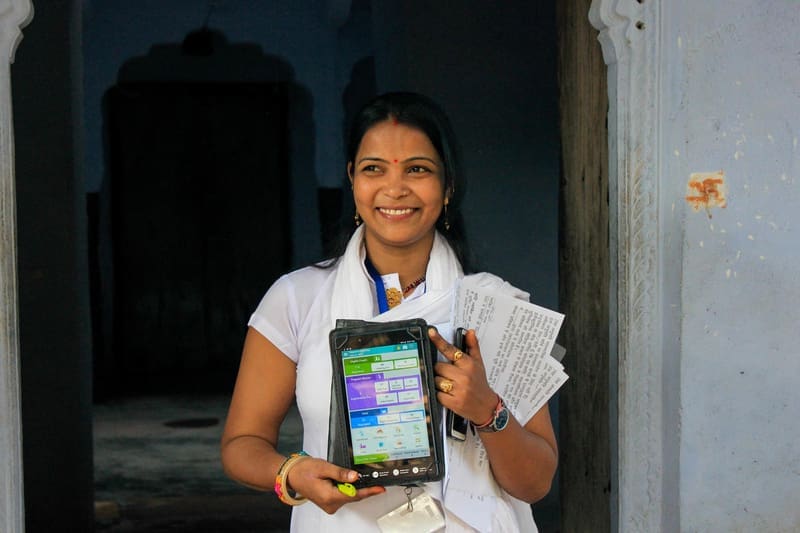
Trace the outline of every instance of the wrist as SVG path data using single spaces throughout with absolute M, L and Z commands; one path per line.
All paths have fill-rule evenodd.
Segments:
M 500 405 L 502 401 L 498 394 L 494 393 L 495 398 L 492 403 L 491 411 L 487 418 L 482 420 L 478 421 L 473 420 L 472 423 L 475 429 L 479 429 L 487 427 L 494 421 L 495 414 Z
M 498 394 L 498 401 L 493 413 L 492 418 L 485 424 L 479 426 L 475 426 L 475 428 L 478 432 L 491 433 L 503 431 L 507 426 L 511 416 L 509 411 Z
M 293 506 L 300 505 L 306 502 L 307 498 L 298 494 L 290 488 L 288 481 L 288 475 L 292 468 L 298 463 L 311 457 L 305 451 L 302 451 L 292 454 L 284 460 L 277 472 L 275 482 L 274 491 L 282 503 Z

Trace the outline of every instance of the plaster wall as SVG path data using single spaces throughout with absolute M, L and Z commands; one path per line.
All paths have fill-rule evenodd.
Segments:
M 704 2 L 682 0 L 662 4 L 661 154 L 662 244 L 664 278 L 665 368 L 675 367 L 675 373 L 665 372 L 665 389 L 670 396 L 679 390 L 679 426 L 666 429 L 678 432 L 680 531 L 755 531 L 784 532 L 800 530 L 800 456 L 797 452 L 800 362 L 798 342 L 800 331 L 800 210 L 800 45 L 796 34 L 800 19 L 800 3 L 785 0 L 749 1 L 711 0 Z M 727 207 L 695 210 L 687 198 L 698 194 L 686 186 L 692 173 L 721 171 Z M 666 484 L 677 478 L 665 473 Z

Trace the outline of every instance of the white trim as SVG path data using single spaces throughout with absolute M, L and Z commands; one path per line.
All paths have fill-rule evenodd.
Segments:
M 612 470 L 618 478 L 612 481 L 612 530 L 623 532 L 658 532 L 664 530 L 663 491 L 663 401 L 660 272 L 659 268 L 658 169 L 659 147 L 658 143 L 660 23 L 659 4 L 654 0 L 593 0 L 589 16 L 592 25 L 600 31 L 599 39 L 608 68 L 609 114 L 609 198 L 611 258 L 611 402 Z
M 0 56 L 6 58 L 0 70 L 0 531 L 11 533 L 21 533 L 24 529 L 24 499 L 22 465 L 22 446 L 19 365 L 18 310 L 16 260 L 16 222 L 13 130 L 10 68 L 17 46 L 22 38 L 21 29 L 31 21 L 34 12 L 30 0 L 0 0 Z

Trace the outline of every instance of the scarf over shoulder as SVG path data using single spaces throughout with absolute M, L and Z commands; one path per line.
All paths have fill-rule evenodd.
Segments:
M 376 316 L 375 286 L 364 264 L 366 254 L 363 242 L 363 225 L 355 231 L 329 280 L 332 284 L 320 296 L 330 295 L 329 314 L 320 314 L 319 319 L 327 322 L 316 324 L 319 332 L 313 342 L 305 344 L 304 351 L 317 352 L 309 355 L 316 361 L 313 378 L 301 378 L 302 358 L 298 363 L 298 404 L 303 415 L 303 394 L 312 395 L 311 389 L 331 384 L 330 356 L 326 338 L 338 319 L 356 319 L 382 322 L 421 317 L 436 327 L 445 338 L 452 338 L 452 321 L 455 289 L 464 275 L 456 256 L 444 237 L 436 233 L 426 273 L 425 293 Z M 454 456 L 452 446 L 482 446 L 478 437 L 471 435 L 465 443 L 446 439 L 446 477 L 442 482 L 425 484 L 425 490 L 442 503 L 447 514 L 447 532 L 474 531 L 512 532 L 521 531 L 536 531 L 529 505 L 512 497 L 495 483 L 487 464 L 482 465 L 450 463 L 449 457 Z M 327 515 L 316 506 L 306 505 L 294 508 L 292 531 L 377 531 L 376 518 L 404 503 L 406 499 L 401 487 L 387 487 L 387 493 L 343 506 L 335 515 Z M 304 433 L 304 448 L 313 455 L 325 457 L 327 450 L 327 427 L 305 428 Z M 481 273 L 472 275 L 481 286 L 527 300 L 528 295 L 493 275 Z M 317 407 L 329 410 L 329 397 L 316 391 Z M 476 499 L 481 499 L 480 505 L 486 512 L 475 513 Z M 484 488 L 480 495 L 470 491 L 475 484 Z M 325 397 L 324 404 L 317 405 Z

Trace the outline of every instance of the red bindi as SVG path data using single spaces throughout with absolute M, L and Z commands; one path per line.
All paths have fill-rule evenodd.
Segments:
M 392 119 L 392 124 L 394 125 L 398 125 L 398 118 L 395 116 L 393 116 Z
M 398 160 L 396 159 L 393 160 L 394 163 L 398 163 Z

